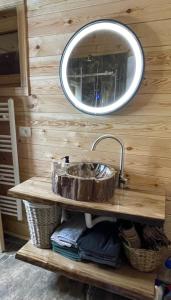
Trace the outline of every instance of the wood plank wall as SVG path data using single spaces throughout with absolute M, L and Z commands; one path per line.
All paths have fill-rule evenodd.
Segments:
M 117 163 L 119 154 L 117 146 L 111 141 L 99 145 L 99 151 L 95 153 L 89 153 L 90 145 L 100 134 L 111 133 L 123 140 L 126 148 L 126 159 L 125 166 L 126 174 L 129 180 L 129 187 L 134 189 L 145 190 L 156 193 L 163 193 L 166 186 L 170 185 L 171 177 L 171 1 L 164 0 L 62 0 L 27 0 L 28 39 L 29 51 L 29 67 L 31 91 L 31 96 L 15 98 L 16 118 L 17 126 L 30 126 L 32 130 L 32 138 L 18 138 L 20 169 L 22 181 L 34 175 L 48 176 L 52 158 L 59 158 L 67 153 L 74 160 L 93 158 L 112 163 Z M 88 22 L 99 18 L 111 18 L 126 23 L 137 34 L 144 48 L 146 65 L 143 83 L 137 95 L 131 103 L 121 111 L 112 115 L 101 117 L 89 116 L 79 112 L 68 103 L 63 94 L 60 86 L 58 72 L 60 57 L 67 41 L 75 31 Z M 25 224 L 19 227 L 17 221 L 5 219 L 6 230 L 21 234 Z M 15 0 L 7 0 L 11 3 Z

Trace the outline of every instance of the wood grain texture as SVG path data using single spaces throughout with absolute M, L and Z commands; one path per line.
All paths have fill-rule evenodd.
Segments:
M 160 0 L 152 0 L 136 1 L 136 7 L 135 5 L 135 1 L 133 0 L 120 1 L 116 0 L 72 0 L 64 0 L 60 1 L 52 0 L 39 0 L 37 1 L 29 0 L 27 1 L 28 11 L 28 16 L 30 17 L 34 16 L 41 15 L 53 12 L 63 13 L 68 11 L 72 11 L 76 9 L 81 9 L 82 11 L 86 9 L 90 11 L 90 8 L 96 10 L 97 14 L 101 12 L 103 7 L 104 13 L 109 13 L 111 10 L 116 18 L 116 19 L 121 16 L 125 18 L 125 22 L 130 22 L 131 18 L 138 22 L 142 22 L 166 19 L 171 17 L 170 8 L 171 4 L 168 0 L 164 0 L 162 7 Z
M 5 87 L 6 85 L 7 89 L 9 87 L 16 86 L 16 87 L 20 85 L 20 75 L 18 74 L 15 74 L 11 75 L 0 75 L 0 87 Z
M 166 138 L 170 137 L 171 129 L 171 117 L 167 115 L 164 119 L 160 114 L 157 116 L 142 116 L 140 115 L 132 117 L 132 115 L 125 116 L 119 115 L 115 115 L 114 120 L 110 116 L 103 117 L 99 117 L 87 116 L 83 114 L 62 114 L 52 113 L 48 114 L 44 112 L 45 113 L 34 113 L 26 112 L 25 114 L 21 113 L 16 113 L 17 119 L 17 126 L 29 126 L 33 128 L 38 128 L 44 130 L 51 128 L 57 128 L 62 131 L 87 132 L 88 135 L 90 132 L 99 133 L 110 133 L 118 136 L 124 134 L 131 136 L 137 135 L 145 137 L 159 137 Z
M 5 16 L 4 18 L 0 18 L 0 34 L 8 33 L 17 31 L 17 16 L 15 15 L 13 16 L 7 16 L 7 17 Z
M 60 62 L 61 55 L 52 55 L 56 54 L 56 50 L 57 48 L 54 49 L 55 53 L 52 52 L 53 48 L 48 49 L 46 50 L 40 47 L 40 52 L 36 53 L 40 56 L 36 56 L 33 48 L 33 56 L 35 54 L 35 56 L 31 57 L 30 58 L 29 63 L 30 61 L 30 73 L 31 77 L 44 76 L 55 76 L 58 74 Z M 167 71 L 171 70 L 171 46 L 164 46 L 162 50 L 160 47 L 148 47 L 144 48 L 145 55 L 145 59 L 146 71 L 160 71 L 160 75 L 162 73 L 161 71 L 167 70 Z M 51 55 L 48 56 L 48 54 L 52 54 Z M 48 52 L 51 51 L 50 53 Z
M 28 76 L 28 66 L 27 47 L 26 24 L 25 4 L 24 1 L 19 1 L 15 0 L 17 1 L 5 1 L 7 2 L 1 1 L 0 5 L 0 9 L 2 13 L 7 10 L 12 10 L 15 12 L 15 16 L 10 16 L 8 17 L 0 18 L 0 33 L 5 32 L 5 27 L 7 32 L 12 31 L 18 31 L 18 43 L 19 55 L 20 71 L 20 75 L 18 79 L 15 75 L 15 82 L 13 82 L 14 80 L 14 76 L 10 76 L 10 80 L 9 81 L 10 83 L 9 88 L 6 82 L 6 78 L 8 82 L 7 77 L 2 80 L 0 92 L 0 96 L 16 96 L 29 95 Z
M 7 216 L 3 215 L 2 216 L 3 227 L 5 232 L 5 233 L 15 236 L 22 239 L 27 240 L 29 239 L 29 233 L 25 211 L 24 206 L 23 208 L 23 220 L 21 221 L 17 221 L 16 217 L 12 216 L 5 217 Z
M 42 267 L 48 270 L 55 272 L 59 272 L 66 276 L 79 281 L 87 283 L 124 296 L 134 300 L 154 300 L 154 282 L 156 275 L 156 273 L 145 274 L 141 272 L 134 270 L 128 266 L 123 266 L 121 269 L 117 270 L 108 267 L 108 268 L 97 265 L 90 263 L 84 263 L 72 261 L 64 257 L 59 254 L 55 253 L 50 250 L 39 249 L 35 247 L 29 242 L 17 252 L 16 257 L 17 259 Z
M 15 104 L 17 126 L 30 126 L 32 131 L 32 137 L 27 139 L 18 137 L 20 169 L 21 180 L 37 175 L 49 176 L 52 157 L 60 158 L 66 154 L 70 154 L 72 160 L 91 159 L 95 155 L 102 161 L 112 164 L 118 163 L 118 149 L 114 143 L 105 142 L 98 146 L 98 151 L 94 154 L 89 152 L 90 146 L 94 139 L 105 133 L 110 133 L 123 139 L 126 149 L 126 173 L 128 180 L 128 187 L 160 194 L 164 194 L 166 188 L 170 185 L 171 175 L 171 111 L 170 107 L 171 83 L 171 3 L 167 0 L 146 0 L 142 1 L 128 0 L 36 0 L 27 0 L 26 4 L 28 29 L 29 67 L 31 96 L 25 97 L 20 95 L 14 98 Z M 145 55 L 145 71 L 142 87 L 132 101 L 122 110 L 113 115 L 102 117 L 91 117 L 77 111 L 65 98 L 61 89 L 58 76 L 60 57 L 65 46 L 70 37 L 83 24 L 102 17 L 106 18 L 110 17 L 128 24 L 135 32 L 142 43 Z M 14 0 L 1 0 L 0 4 L 8 6 L 18 2 Z M 8 230 L 12 230 L 12 221 L 9 221 Z M 14 231 L 19 232 L 19 226 L 14 225 Z M 6 96 L 11 96 L 9 89 Z
M 0 3 L 0 9 L 2 10 L 6 9 L 13 8 L 17 5 L 19 4 L 23 4 L 23 0 L 1 0 Z
M 67 152 L 72 155 L 73 155 L 76 150 L 75 155 L 79 155 L 79 159 L 86 149 L 87 152 L 88 150 L 90 155 L 89 159 L 94 159 L 93 155 L 96 155 L 90 152 L 90 149 L 93 142 L 98 137 L 98 133 L 91 133 L 70 131 L 66 131 L 64 135 L 62 131 L 57 129 L 49 128 L 44 129 L 38 128 L 32 128 L 32 136 L 29 138 L 19 137 L 18 142 L 20 153 L 20 158 L 25 158 L 41 160 L 48 160 L 53 157 L 60 158 L 61 155 Z M 171 158 L 171 140 L 168 138 L 161 138 L 161 145 L 158 144 L 158 137 L 148 137 L 144 139 L 140 136 L 136 135 L 132 136 L 128 136 L 125 134 L 120 134 L 119 137 L 124 141 L 125 147 L 125 153 L 133 155 L 134 159 L 140 155 L 149 157 L 150 152 L 153 156 L 154 160 L 158 158 Z M 108 140 L 99 145 L 95 153 L 105 152 L 100 154 L 107 157 L 106 158 L 113 164 L 114 160 L 114 155 L 119 154 L 119 146 L 112 141 Z M 56 145 L 60 139 L 60 144 L 57 149 Z M 103 157 L 98 157 L 103 160 Z
M 163 75 L 163 71 L 153 70 L 155 71 L 146 71 L 146 74 L 142 83 L 142 85 L 140 89 L 139 94 L 151 94 L 155 93 L 162 94 L 170 94 L 171 92 L 171 71 L 166 69 Z M 45 95 L 51 94 L 52 95 L 63 95 L 62 88 L 61 90 L 60 80 L 58 76 L 42 76 L 36 77 L 32 76 L 34 77 L 30 77 L 31 85 L 31 92 L 32 94 Z
M 51 171 L 50 166 L 53 158 L 58 159 L 62 158 L 62 154 L 66 155 L 70 154 L 70 158 L 72 162 L 77 161 L 87 162 L 90 161 L 96 161 L 103 162 L 109 164 L 111 161 L 111 153 L 110 157 L 106 157 L 108 152 L 99 152 L 81 151 L 74 149 L 58 148 L 58 150 L 54 149 L 50 152 L 46 152 L 46 148 L 44 148 L 42 152 L 42 159 L 36 158 L 38 159 L 33 159 L 33 157 L 29 158 L 21 158 L 21 172 L 27 167 L 28 171 L 33 169 L 41 174 L 44 170 L 50 177 Z M 136 156 L 131 154 L 127 154 L 126 159 L 125 170 L 126 174 L 138 173 L 138 170 L 141 169 L 141 175 L 154 176 L 154 171 L 158 172 L 160 179 L 167 178 L 171 178 L 170 173 L 171 159 L 154 157 L 150 161 L 150 169 L 149 166 L 149 160 L 148 156 L 139 155 Z M 112 165 L 118 167 L 119 163 L 119 153 L 117 156 L 115 153 L 115 157 L 112 161 Z M 28 154 L 21 154 L 21 156 L 25 156 Z M 40 150 L 37 155 L 41 155 Z M 43 154 L 46 158 L 44 160 Z M 32 146 L 31 149 L 32 151 Z M 31 152 L 30 155 L 31 157 Z
M 34 94 L 28 97 L 14 97 L 15 104 L 15 108 L 16 112 L 29 112 L 44 113 L 42 112 L 51 113 L 58 113 L 81 114 L 80 111 L 76 110 L 68 101 L 63 95 L 47 95 L 36 95 Z M 121 116 L 125 115 L 134 116 L 140 115 L 138 116 L 170 116 L 170 110 L 167 109 L 170 104 L 170 94 L 147 94 L 141 95 L 143 94 L 138 93 L 135 97 L 132 102 L 130 102 L 127 106 L 123 108 L 119 115 Z
M 163 221 L 165 220 L 165 196 L 155 195 L 136 191 L 122 190 L 116 189 L 114 197 L 107 203 L 101 203 L 93 202 L 92 198 L 92 202 L 76 201 L 62 197 L 53 193 L 51 180 L 44 178 L 38 178 L 34 177 L 14 187 L 9 190 L 9 195 L 20 199 L 24 199 L 28 200 L 32 202 L 49 203 L 51 204 L 55 203 L 59 205 L 68 209 L 85 212 L 103 214 L 115 215 L 121 218 L 125 216 L 129 218 L 149 219 Z
M 115 188 L 118 183 L 118 179 L 119 175 L 117 171 L 111 166 L 97 163 L 84 163 L 78 162 L 80 163 L 74 163 L 66 167 L 65 174 L 61 174 L 59 171 L 59 167 L 57 163 L 53 161 L 52 184 L 52 189 L 54 193 L 63 197 L 79 201 L 88 201 L 99 202 L 104 202 L 108 203 L 114 195 Z
M 65 17 L 56 13 L 52 13 L 50 19 L 48 13 L 47 15 L 37 16 L 29 19 L 29 37 L 33 38 L 34 37 L 51 36 L 51 44 L 55 35 L 59 35 L 58 37 L 60 44 L 65 41 L 66 44 L 69 35 L 70 36 L 80 27 L 86 24 L 86 23 L 95 19 L 103 18 L 105 17 L 104 12 L 101 16 L 97 16 L 97 12 L 92 10 L 88 17 L 85 15 L 85 11 L 79 11 L 79 9 L 76 13 L 76 17 L 69 13 L 65 13 Z M 171 45 L 170 39 L 171 33 L 169 30 L 170 26 L 170 19 L 166 20 L 159 20 L 159 21 L 131 24 L 130 27 L 139 37 L 143 47 L 152 47 L 160 45 L 162 46 Z M 105 16 L 108 18 L 114 18 L 110 10 L 110 14 Z M 124 19 L 119 20 L 124 22 Z M 148 35 L 146 34 L 148 31 Z

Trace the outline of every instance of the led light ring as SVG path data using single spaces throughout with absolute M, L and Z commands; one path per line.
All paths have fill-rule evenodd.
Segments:
M 97 115 L 101 115 L 110 113 L 115 111 L 119 109 L 125 105 L 134 96 L 140 85 L 142 79 L 144 68 L 144 56 L 142 48 L 140 43 L 138 39 L 134 33 L 126 26 L 121 23 L 111 20 L 101 20 L 92 22 L 83 27 L 77 32 L 73 36 L 69 41 L 65 48 L 61 59 L 60 68 L 60 78 L 62 87 L 65 94 L 69 101 L 77 108 L 82 111 L 86 113 Z M 89 34 L 100 30 L 105 30 L 109 31 L 109 30 L 121 35 L 128 43 L 133 52 L 135 60 L 135 73 L 132 81 L 130 86 L 124 95 L 122 96 L 116 101 L 112 104 L 102 107 L 93 107 L 85 104 L 79 101 L 74 95 L 71 90 L 69 86 L 67 75 L 67 67 L 70 56 L 73 50 L 79 41 Z

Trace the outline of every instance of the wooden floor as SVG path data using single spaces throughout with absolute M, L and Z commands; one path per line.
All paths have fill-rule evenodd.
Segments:
M 108 267 L 100 266 L 96 264 L 89 263 L 85 263 L 72 261 L 56 253 L 52 252 L 52 250 L 46 250 L 37 248 L 30 243 L 32 242 L 29 242 L 16 253 L 16 258 L 44 268 L 48 270 L 56 272 L 60 272 L 64 275 L 70 278 L 89 284 L 111 291 L 135 300 L 154 300 L 154 282 L 156 275 L 155 273 L 143 273 L 135 270 L 128 266 L 124 266 L 117 270 Z

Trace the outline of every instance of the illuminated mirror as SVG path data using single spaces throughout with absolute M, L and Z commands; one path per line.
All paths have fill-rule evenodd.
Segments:
M 129 102 L 137 91 L 140 85 L 143 76 L 144 62 L 143 50 L 139 41 L 133 32 L 126 26 L 118 22 L 111 20 L 100 20 L 88 24 L 75 33 L 73 37 L 69 41 L 65 48 L 61 59 L 60 72 L 61 85 L 66 96 L 73 105 L 80 110 L 86 113 L 100 115 L 110 113 L 119 109 Z

